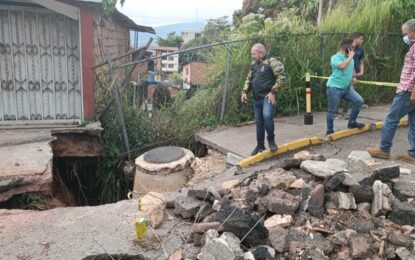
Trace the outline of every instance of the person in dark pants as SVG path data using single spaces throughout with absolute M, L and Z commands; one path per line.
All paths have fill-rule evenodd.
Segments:
M 352 47 L 355 51 L 355 55 L 353 56 L 354 64 L 354 68 L 355 72 L 354 76 L 357 78 L 362 77 L 364 73 L 364 59 L 365 55 L 364 53 L 364 49 L 361 47 L 364 41 L 364 34 L 360 32 L 355 32 L 353 33 L 352 34 L 352 38 L 353 42 Z M 346 101 L 344 106 L 343 113 L 345 119 L 349 119 L 350 115 L 348 115 L 348 111 L 350 106 L 350 102 Z M 357 87 L 353 85 L 350 87 L 354 88 Z
M 390 110 L 383 123 L 380 146 L 377 148 L 369 148 L 368 151 L 372 156 L 380 158 L 389 159 L 393 139 L 398 125 L 401 118 L 407 115 L 409 124 L 408 129 L 408 140 L 410 147 L 407 154 L 398 155 L 398 159 L 406 161 L 411 163 L 415 163 L 415 88 L 414 90 L 415 81 L 415 19 L 411 19 L 402 25 L 402 32 L 404 36 L 403 40 L 405 44 L 409 45 L 409 50 L 405 57 L 404 63 L 400 78 L 400 82 L 397 88 L 396 95 L 393 100 Z
M 364 102 L 363 98 L 352 88 L 350 86 L 356 84 L 356 79 L 354 76 L 354 63 L 353 58 L 355 53 L 352 47 L 353 40 L 349 39 L 341 41 L 340 47 L 341 47 L 340 51 L 331 57 L 332 74 L 331 74 L 327 83 L 327 90 L 326 90 L 328 101 L 327 124 L 327 128 L 326 135 L 334 133 L 334 125 L 333 123 L 335 115 L 342 98 L 353 103 L 352 110 L 348 124 L 348 128 L 361 128 L 366 125 L 356 121 L 361 108 Z
M 253 60 L 242 93 L 241 99 L 242 103 L 247 103 L 248 99 L 248 94 L 252 89 L 254 100 L 254 112 L 256 124 L 256 129 L 257 145 L 251 154 L 254 155 L 265 150 L 265 146 L 264 142 L 265 138 L 265 130 L 267 133 L 267 138 L 270 150 L 275 152 L 278 148 L 275 142 L 273 111 L 275 110 L 276 98 L 276 93 L 283 87 L 286 78 L 283 64 L 276 58 L 267 57 L 267 51 L 263 44 L 257 43 L 253 45 L 251 52 L 251 56 Z

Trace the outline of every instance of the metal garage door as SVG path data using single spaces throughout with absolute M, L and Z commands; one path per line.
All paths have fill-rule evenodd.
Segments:
M 79 22 L 62 15 L 41 9 L 6 6 L 0 6 L 0 123 L 36 123 L 74 121 L 82 120 L 82 88 L 80 71 Z

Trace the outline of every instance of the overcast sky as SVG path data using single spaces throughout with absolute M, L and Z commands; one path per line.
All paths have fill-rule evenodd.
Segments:
M 137 24 L 156 27 L 157 26 L 177 23 L 203 21 L 212 18 L 217 18 L 223 16 L 227 16 L 231 18 L 234 10 L 241 9 L 243 0 L 125 0 L 124 6 L 122 7 L 118 4 L 118 10 L 133 19 Z

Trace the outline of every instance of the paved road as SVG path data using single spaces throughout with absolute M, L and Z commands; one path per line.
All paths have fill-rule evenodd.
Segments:
M 255 125 L 253 124 L 239 127 L 228 127 L 220 128 L 211 132 L 206 132 L 198 133 L 197 136 L 198 140 L 218 150 L 223 153 L 232 152 L 244 156 L 249 156 L 256 145 L 256 140 Z M 286 117 L 275 119 L 276 127 L 276 141 L 279 145 L 303 138 L 310 137 L 324 137 L 326 130 L 326 112 L 321 112 L 317 113 L 314 113 L 314 125 L 304 125 L 303 115 L 290 117 Z M 389 105 L 385 106 L 381 106 L 371 107 L 367 109 L 363 109 L 360 115 L 359 121 L 365 123 L 370 123 L 382 121 L 386 115 L 389 109 Z M 335 121 L 335 130 L 343 130 L 347 128 L 347 120 L 339 119 Z

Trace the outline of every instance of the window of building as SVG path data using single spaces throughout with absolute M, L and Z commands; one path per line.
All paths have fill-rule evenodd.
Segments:
M 173 56 L 169 56 L 168 59 L 169 61 L 173 61 L 174 59 L 174 57 Z
M 174 64 L 168 64 L 168 68 L 174 68 Z

